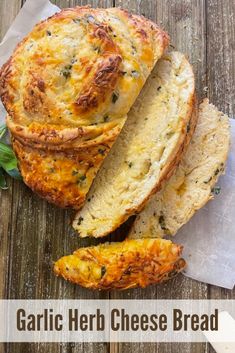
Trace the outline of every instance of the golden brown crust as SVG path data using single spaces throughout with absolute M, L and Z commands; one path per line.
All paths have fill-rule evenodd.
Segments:
M 96 155 L 100 145 L 105 145 L 108 151 L 125 122 L 126 115 L 141 89 L 155 62 L 162 54 L 169 41 L 168 36 L 150 21 L 120 9 L 93 9 L 89 7 L 77 7 L 72 9 L 65 9 L 37 25 L 33 30 L 17 47 L 13 55 L 0 71 L 0 95 L 8 113 L 7 123 L 14 140 L 13 146 L 16 150 L 25 182 L 37 193 L 60 206 L 79 208 L 81 204 L 77 204 L 77 191 L 74 200 L 66 194 L 67 182 L 63 185 L 62 175 L 67 172 L 58 168 L 61 194 L 57 197 L 51 196 L 55 191 L 54 178 L 45 178 L 46 172 L 42 167 L 43 163 L 41 156 L 52 157 L 58 153 L 66 159 L 73 149 L 72 161 L 78 160 L 76 153 L 85 154 L 88 149 L 94 161 L 91 175 L 95 175 L 106 154 Z M 29 158 L 24 154 L 22 145 L 26 147 Z M 87 192 L 92 181 L 90 178 L 86 190 Z M 32 156 L 38 161 L 38 165 L 34 163 Z M 62 202 L 64 192 L 64 199 L 69 201 Z M 37 181 L 34 180 L 37 173 Z
M 182 246 L 173 243 L 167 240 L 159 239 L 140 239 L 136 240 L 126 240 L 121 243 L 108 243 L 92 247 L 78 249 L 73 255 L 63 257 L 56 262 L 54 266 L 54 271 L 56 275 L 61 276 L 74 283 L 92 289 L 106 290 L 115 289 L 120 290 L 137 287 L 145 287 L 149 285 L 162 282 L 173 277 L 183 270 L 186 264 L 184 260 L 180 258 L 182 251 Z
M 92 182 L 103 160 L 109 151 L 113 142 L 112 138 L 104 144 L 97 144 L 94 146 L 83 147 L 79 149 L 68 149 L 64 150 L 39 148 L 34 148 L 13 138 L 12 140 L 13 148 L 16 154 L 18 160 L 21 173 L 25 183 L 36 193 L 40 196 L 62 208 L 73 208 L 77 210 L 81 207 Z

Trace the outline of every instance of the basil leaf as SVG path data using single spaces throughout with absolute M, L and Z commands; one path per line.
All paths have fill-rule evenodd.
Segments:
M 7 129 L 6 124 L 4 124 L 0 126 L 0 139 L 2 139 L 6 133 Z
M 9 188 L 8 187 L 4 176 L 3 170 L 4 169 L 0 168 L 0 189 L 1 189 L 5 190 Z
M 14 169 L 12 170 L 8 170 L 7 173 L 13 178 L 17 180 L 22 180 L 22 177 L 18 169 Z
M 7 171 L 15 169 L 17 169 L 17 160 L 13 151 L 9 146 L 1 142 L 0 143 L 0 165 L 3 169 Z

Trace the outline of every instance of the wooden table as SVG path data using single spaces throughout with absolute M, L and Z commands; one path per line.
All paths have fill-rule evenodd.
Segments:
M 9 190 L 0 192 L 1 215 L 0 230 L 0 294 L 1 298 L 33 298 L 43 299 L 52 298 L 97 298 L 132 298 L 203 299 L 214 298 L 228 299 L 235 298 L 235 291 L 227 290 L 194 281 L 180 276 L 164 285 L 154 286 L 145 290 L 131 290 L 121 293 L 116 292 L 108 293 L 91 292 L 55 278 L 51 270 L 52 262 L 64 254 L 70 254 L 76 247 L 87 244 L 86 240 L 80 241 L 71 228 L 68 221 L 73 214 L 68 211 L 64 211 L 50 205 L 33 194 L 23 183 L 8 179 Z M 94 6 L 105 7 L 122 6 L 137 13 L 145 15 L 155 21 L 170 33 L 172 46 L 187 54 L 194 67 L 197 79 L 197 90 L 199 99 L 206 96 L 219 108 L 231 116 L 234 114 L 234 105 L 235 39 L 234 20 L 235 14 L 235 3 L 231 0 L 132 0 L 122 1 L 118 0 L 82 1 L 57 0 L 53 2 L 62 7 L 90 4 Z M 208 345 L 188 343 L 182 344 L 121 344 L 9 344 L 1 345 L 0 353 L 56 352 L 65 353 L 88 352 L 105 353 L 129 352 L 164 353 L 211 353 L 215 351 Z M 25 1 L 17 0 L 0 0 L 0 37 L 2 37 Z

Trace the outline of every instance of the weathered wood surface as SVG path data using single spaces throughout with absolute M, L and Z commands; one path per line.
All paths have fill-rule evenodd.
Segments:
M 235 298 L 235 292 L 200 283 L 181 276 L 166 284 L 149 288 L 145 290 L 132 290 L 121 293 L 114 292 L 110 294 L 104 293 L 91 292 L 69 284 L 55 278 L 51 270 L 52 261 L 64 254 L 70 253 L 78 246 L 85 245 L 87 241 L 80 241 L 74 233 L 68 223 L 72 214 L 58 209 L 41 200 L 22 184 L 9 179 L 9 190 L 0 192 L 0 273 L 0 298 L 35 298 L 40 299 L 55 298 L 96 298 L 133 298 L 137 299 L 146 298 L 175 298 L 180 299 Z M 80 1 L 54 0 L 57 5 L 61 7 L 90 4 L 94 6 L 104 7 L 111 6 L 122 6 L 153 19 L 170 33 L 172 45 L 188 55 L 193 65 L 197 78 L 198 99 L 206 96 L 221 109 L 230 115 L 234 117 L 234 109 L 235 37 L 234 23 L 235 9 L 235 3 L 230 0 L 131 0 L 124 1 L 116 0 Z M 143 352 L 150 353 L 211 353 L 215 351 L 207 344 L 128 344 L 5 344 L 0 347 L 0 353 L 51 353 L 80 352 L 119 353 Z M 24 1 L 18 0 L 0 0 L 0 38 L 2 38 Z

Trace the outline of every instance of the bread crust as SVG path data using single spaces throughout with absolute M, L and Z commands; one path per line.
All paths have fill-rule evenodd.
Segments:
M 56 262 L 54 266 L 54 271 L 57 276 L 61 276 L 65 279 L 71 282 L 90 289 L 107 290 L 121 290 L 138 287 L 145 287 L 151 284 L 161 283 L 174 277 L 185 268 L 186 262 L 181 258 L 182 246 L 174 244 L 169 241 L 160 239 L 144 239 L 142 240 L 126 240 L 121 243 L 107 243 L 92 247 L 78 249 L 73 255 L 63 257 Z
M 74 193 L 68 197 L 66 190 L 68 184 L 63 182 L 63 164 L 57 169 L 59 184 L 53 186 L 54 178 L 45 177 L 47 171 L 37 167 L 35 163 L 29 164 L 33 154 L 41 166 L 43 161 L 41 157 L 47 155 L 53 161 L 54 154 L 70 158 L 73 149 L 73 161 L 79 158 L 77 152 L 87 156 L 88 149 L 93 157 L 92 177 L 87 178 L 87 192 L 97 171 L 120 131 L 126 119 L 126 115 L 140 91 L 154 64 L 163 53 L 169 41 L 167 34 L 150 21 L 121 9 L 96 9 L 87 6 L 65 9 L 35 26 L 33 30 L 17 47 L 12 56 L 0 71 L 0 96 L 8 113 L 7 124 L 13 137 L 13 146 L 18 157 L 23 177 L 26 184 L 43 197 L 59 206 L 78 209 L 82 206 L 78 198 L 80 185 L 73 185 Z M 26 154 L 22 151 L 25 145 L 29 155 L 27 168 L 25 162 Z M 101 146 L 105 146 L 105 153 L 95 154 Z M 59 185 L 59 191 L 56 198 L 56 189 Z M 90 158 L 83 163 L 90 163 Z M 80 191 L 84 196 L 84 190 Z

